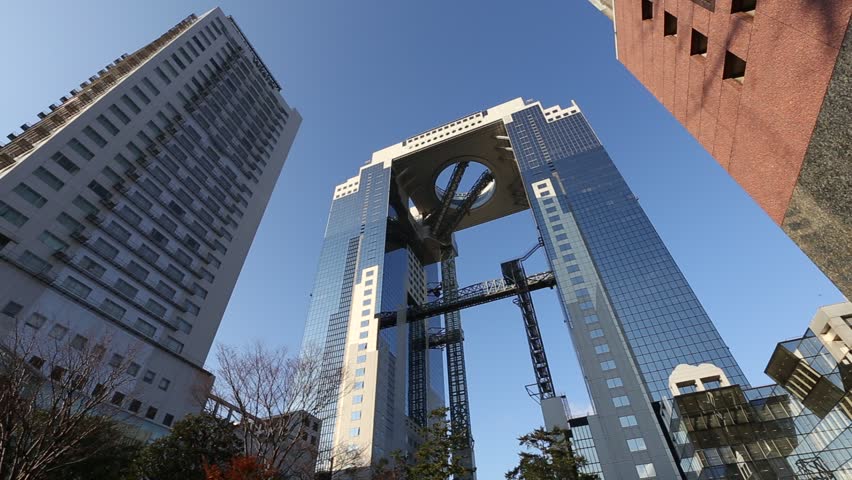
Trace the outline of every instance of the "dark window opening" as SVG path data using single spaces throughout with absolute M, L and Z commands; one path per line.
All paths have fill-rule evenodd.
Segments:
M 642 16 L 642 20 L 648 20 L 653 18 L 653 2 L 650 0 L 641 0 Z
M 731 13 L 736 13 L 740 12 L 747 13 L 753 15 L 756 7 L 756 0 L 733 0 L 732 2 Z
M 677 17 L 665 11 L 664 18 L 664 36 L 677 36 Z
M 36 356 L 32 356 L 29 361 L 30 365 L 37 369 L 41 369 L 45 362 L 41 357 Z
M 737 56 L 729 51 L 727 51 L 725 56 L 723 72 L 723 79 L 734 79 L 741 83 L 743 82 L 746 68 L 746 61 Z
M 692 28 L 691 40 L 691 44 L 690 55 L 701 55 L 706 56 L 707 52 L 708 44 L 708 38 L 700 32 Z

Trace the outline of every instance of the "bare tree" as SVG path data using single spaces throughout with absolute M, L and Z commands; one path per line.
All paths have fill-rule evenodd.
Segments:
M 131 362 L 132 354 L 106 357 L 111 338 L 102 338 L 98 341 L 69 343 L 35 336 L 28 327 L 15 325 L 0 344 L 0 480 L 32 480 L 103 454 L 117 443 L 98 441 L 94 439 L 113 438 L 120 442 L 120 435 L 116 438 L 117 427 L 112 418 L 118 411 L 110 403 L 114 395 L 132 379 L 126 372 Z
M 239 423 L 238 431 L 244 441 L 245 455 L 259 458 L 285 478 L 312 479 L 319 448 L 307 440 L 316 426 L 311 418 L 330 408 L 348 387 L 340 388 L 340 379 L 346 376 L 339 371 L 340 378 L 328 379 L 322 364 L 322 355 L 309 350 L 297 356 L 290 356 L 285 348 L 268 348 L 258 342 L 241 349 L 220 345 L 217 349 L 218 367 L 215 371 L 216 379 L 213 389 L 213 395 L 231 406 Z M 353 463 L 354 459 L 346 458 L 346 463 Z M 347 386 L 353 382 L 342 382 Z

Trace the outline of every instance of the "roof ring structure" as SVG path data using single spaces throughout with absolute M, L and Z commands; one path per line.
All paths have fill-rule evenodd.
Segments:
M 464 172 L 461 181 L 449 207 L 454 208 L 458 208 L 468 196 L 471 188 L 483 174 L 491 170 L 476 157 L 461 157 L 454 160 L 445 166 L 438 175 L 435 180 L 435 191 L 438 199 L 442 200 L 445 195 L 446 188 L 450 182 L 453 172 L 457 165 L 463 162 L 469 162 Z M 491 198 L 496 190 L 496 181 L 492 179 L 484 189 L 477 200 L 472 204 L 471 210 L 484 206 Z

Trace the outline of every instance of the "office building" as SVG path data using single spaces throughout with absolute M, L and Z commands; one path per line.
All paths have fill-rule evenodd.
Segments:
M 852 137 L 848 127 L 852 122 L 852 37 L 849 33 L 852 0 L 630 0 L 589 0 L 613 21 L 616 58 L 651 92 L 837 286 L 845 296 L 852 299 L 852 245 L 847 240 L 852 232 L 852 201 L 847 193 L 852 185 L 852 168 L 848 160 Z
M 820 308 L 803 337 L 778 343 L 765 371 L 778 384 L 752 388 L 732 384 L 719 372 L 708 375 L 707 371 L 672 379 L 673 397 L 662 400 L 659 411 L 684 477 L 689 480 L 706 479 L 785 479 L 838 480 L 852 477 L 852 366 L 850 324 L 852 320 L 852 304 L 846 303 Z M 716 382 L 708 387 L 702 380 L 712 381 Z
M 526 330 L 536 382 L 532 392 L 540 399 L 546 426 L 570 426 L 555 392 L 529 291 L 554 286 L 597 414 L 584 419 L 577 434 L 586 453 L 593 448 L 598 452 L 589 468 L 609 478 L 675 478 L 678 469 L 652 405 L 669 395 L 668 376 L 681 364 L 714 363 L 736 384 L 749 385 L 731 354 L 639 204 L 577 106 L 544 108 L 541 103 L 516 99 L 431 129 L 374 153 L 358 174 L 335 188 L 305 335 L 305 344 L 320 348 L 327 359 L 329 384 L 342 384 L 340 401 L 322 416 L 321 450 L 342 443 L 365 447 L 365 462 L 374 462 L 392 451 L 416 446 L 418 426 L 424 424 L 424 411 L 442 402 L 442 377 L 446 374 L 451 422 L 456 431 L 466 432 L 472 448 L 460 309 L 515 295 Z M 503 277 L 459 289 L 454 260 L 466 247 L 456 245 L 453 233 L 530 208 L 538 229 L 528 234 L 543 247 L 551 271 L 527 276 L 521 264 L 528 255 L 501 265 Z M 481 172 L 466 193 L 459 188 L 466 171 L 478 168 Z M 469 447 L 458 452 L 473 466 L 473 454 Z M 548 348 L 566 348 L 553 339 Z M 445 368 L 441 367 L 439 354 L 445 353 Z M 438 178 L 448 178 L 446 184 L 436 185 Z
M 206 396 L 198 391 L 213 380 L 203 366 L 239 273 L 298 128 L 301 116 L 284 102 L 278 84 L 232 18 L 217 8 L 203 15 L 189 17 L 140 50 L 118 58 L 53 105 L 0 150 L 0 304 L 3 329 L 22 328 L 45 341 L 76 346 L 109 340 L 107 355 L 118 359 L 133 356 L 128 374 L 135 378 L 126 391 L 116 393 L 112 401 L 149 435 L 161 435 L 186 414 L 200 411 Z

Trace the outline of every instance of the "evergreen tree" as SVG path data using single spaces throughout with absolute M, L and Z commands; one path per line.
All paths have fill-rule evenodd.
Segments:
M 373 469 L 373 480 L 445 480 L 467 476 L 473 472 L 462 464 L 460 458 L 454 456 L 453 452 L 464 448 L 464 437 L 457 432 L 452 431 L 447 418 L 447 411 L 444 407 L 430 412 L 430 420 L 427 427 L 423 429 L 423 442 L 418 446 L 413 455 L 406 458 L 399 452 L 394 452 L 391 461 L 382 461 Z
M 598 479 L 597 475 L 578 472 L 579 468 L 587 464 L 583 457 L 574 454 L 570 439 L 570 433 L 566 430 L 556 428 L 550 431 L 540 428 L 519 438 L 519 444 L 529 451 L 519 453 L 520 461 L 518 466 L 506 473 L 505 478 L 509 480 L 591 480 Z
M 236 427 L 225 420 L 206 414 L 188 416 L 175 424 L 171 434 L 155 441 L 144 448 L 136 461 L 137 470 L 140 477 L 159 480 L 205 480 L 205 468 L 217 467 L 227 469 L 233 458 L 242 454 L 242 443 L 236 433 Z

